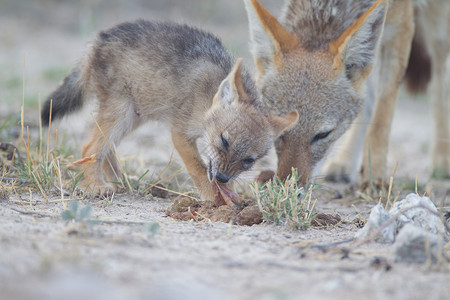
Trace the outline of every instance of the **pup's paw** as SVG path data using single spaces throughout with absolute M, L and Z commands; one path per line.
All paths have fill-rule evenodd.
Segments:
M 113 184 L 104 182 L 106 183 L 101 183 L 93 185 L 90 185 L 88 189 L 86 190 L 96 196 L 101 198 L 110 196 L 114 193 L 117 192 L 117 186 Z

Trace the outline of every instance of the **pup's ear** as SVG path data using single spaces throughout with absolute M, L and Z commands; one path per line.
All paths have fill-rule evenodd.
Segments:
M 354 23 L 348 28 L 344 32 L 338 39 L 329 44 L 329 51 L 334 57 L 334 69 L 344 68 L 348 78 L 353 81 L 357 79 L 361 76 L 367 76 L 371 69 L 377 45 L 383 30 L 388 5 L 387 0 L 378 0 Z
M 244 0 L 246 9 L 248 15 L 251 41 L 251 51 L 253 55 L 259 76 L 261 76 L 265 74 L 268 68 L 279 66 L 282 62 L 283 57 L 283 53 L 291 51 L 299 46 L 299 40 L 297 36 L 291 33 L 279 23 L 277 19 L 256 0 Z
M 269 121 L 272 127 L 272 130 L 275 138 L 281 135 L 284 131 L 289 129 L 293 127 L 297 122 L 299 117 L 298 111 L 294 109 L 284 116 L 277 116 L 273 115 L 269 116 Z
M 214 102 L 226 106 L 240 101 L 245 102 L 249 102 L 249 98 L 245 92 L 242 82 L 241 71 L 242 58 L 238 58 L 236 62 L 231 71 L 228 75 L 222 82 L 214 98 Z

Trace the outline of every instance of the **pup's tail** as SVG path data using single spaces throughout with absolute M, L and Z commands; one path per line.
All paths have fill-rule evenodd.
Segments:
M 50 119 L 53 120 L 61 118 L 65 115 L 81 108 L 83 104 L 85 96 L 82 77 L 80 69 L 76 67 L 71 74 L 66 77 L 63 82 L 47 99 L 41 112 L 41 116 L 43 125 L 48 126 Z

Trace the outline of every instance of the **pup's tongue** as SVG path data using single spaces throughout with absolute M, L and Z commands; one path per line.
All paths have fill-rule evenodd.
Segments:
M 217 207 L 224 205 L 227 205 L 233 208 L 237 207 L 235 206 L 240 206 L 241 202 L 241 197 L 225 184 L 217 182 L 218 181 L 214 180 L 211 182 L 214 193 L 214 202 Z

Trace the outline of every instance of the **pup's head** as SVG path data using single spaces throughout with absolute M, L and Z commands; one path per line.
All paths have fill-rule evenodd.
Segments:
M 298 113 L 294 110 L 282 117 L 263 113 L 259 106 L 260 99 L 250 99 L 250 97 L 260 97 L 256 89 L 251 96 L 245 91 L 241 74 L 241 59 L 238 59 L 230 74 L 223 80 L 213 101 L 213 105 L 208 112 L 205 121 L 206 135 L 208 142 L 207 154 L 209 159 L 208 172 L 208 178 L 211 180 L 215 179 L 220 182 L 226 183 L 237 178 L 241 172 L 249 170 L 257 160 L 263 157 L 273 144 L 274 139 L 296 123 L 298 118 Z
M 295 126 L 285 132 L 276 142 L 278 158 L 277 177 L 286 178 L 293 168 L 297 168 L 302 184 L 306 182 L 320 165 L 334 141 L 344 133 L 357 115 L 363 102 L 364 83 L 372 67 L 375 50 L 383 27 L 387 5 L 385 0 L 378 1 L 337 39 L 323 46 L 312 49 L 303 45 L 300 37 L 290 32 L 256 0 L 245 0 L 246 7 L 249 19 L 253 53 L 258 73 L 257 78 L 257 85 L 262 94 L 264 104 L 272 113 L 281 114 L 293 109 L 298 111 L 299 119 Z

